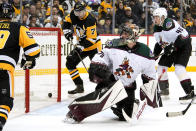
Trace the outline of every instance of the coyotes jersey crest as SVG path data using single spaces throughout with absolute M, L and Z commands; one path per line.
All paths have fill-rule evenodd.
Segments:
M 131 73 L 133 73 L 134 72 L 131 66 L 129 66 L 129 59 L 126 57 L 125 57 L 121 65 L 118 66 L 120 67 L 115 70 L 117 71 L 113 73 L 118 76 L 122 76 L 127 75 L 127 78 L 131 78 L 130 72 Z

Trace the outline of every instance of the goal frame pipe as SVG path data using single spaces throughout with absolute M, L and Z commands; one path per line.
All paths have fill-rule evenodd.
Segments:
M 28 29 L 35 31 L 57 31 L 57 44 L 58 42 L 57 49 L 58 54 L 57 57 L 57 65 L 58 63 L 57 72 L 57 102 L 61 102 L 61 29 L 59 28 L 49 28 L 35 27 L 31 27 Z M 30 110 L 30 70 L 25 70 L 25 76 L 26 74 L 25 83 L 25 104 L 26 108 L 25 113 L 28 113 Z

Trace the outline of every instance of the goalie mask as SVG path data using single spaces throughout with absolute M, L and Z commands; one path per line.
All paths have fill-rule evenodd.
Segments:
M 139 27 L 135 26 L 124 26 L 122 29 L 122 30 L 120 34 L 121 39 L 123 39 L 126 44 L 133 42 L 132 43 L 138 42 L 137 41 L 140 35 L 139 31 L 140 33 Z

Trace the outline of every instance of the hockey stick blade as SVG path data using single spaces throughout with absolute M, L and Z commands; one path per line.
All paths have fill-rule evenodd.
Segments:
M 184 111 L 179 111 L 181 112 L 167 112 L 166 115 L 168 117 L 174 117 L 184 115 L 183 112 Z
M 195 98 L 196 97 L 192 98 L 191 102 L 190 102 L 186 108 L 182 111 L 176 112 L 168 112 L 166 113 L 166 117 L 172 117 L 181 116 L 185 114 L 192 104 Z

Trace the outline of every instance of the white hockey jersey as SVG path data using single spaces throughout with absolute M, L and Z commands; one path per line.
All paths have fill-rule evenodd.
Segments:
M 172 19 L 169 18 L 165 19 L 165 20 L 163 24 L 163 26 L 161 30 L 159 30 L 157 26 L 155 26 L 154 31 L 154 36 L 156 41 L 161 44 L 162 43 L 166 43 L 171 44 L 169 43 L 174 43 L 179 35 L 180 35 L 185 38 L 189 36 L 188 32 L 185 30 L 187 29 L 185 29 L 178 24 L 177 21 L 176 21 Z
M 155 79 L 156 76 L 155 61 L 151 55 L 151 51 L 146 45 L 137 42 L 137 46 L 139 46 L 134 51 L 130 49 L 125 45 L 126 46 L 114 47 L 104 48 L 100 53 L 96 54 L 92 61 L 93 62 L 104 64 L 108 66 L 110 68 L 114 75 L 117 81 L 119 78 L 122 82 L 124 86 L 130 86 L 136 80 L 137 76 L 141 73 L 150 78 Z

